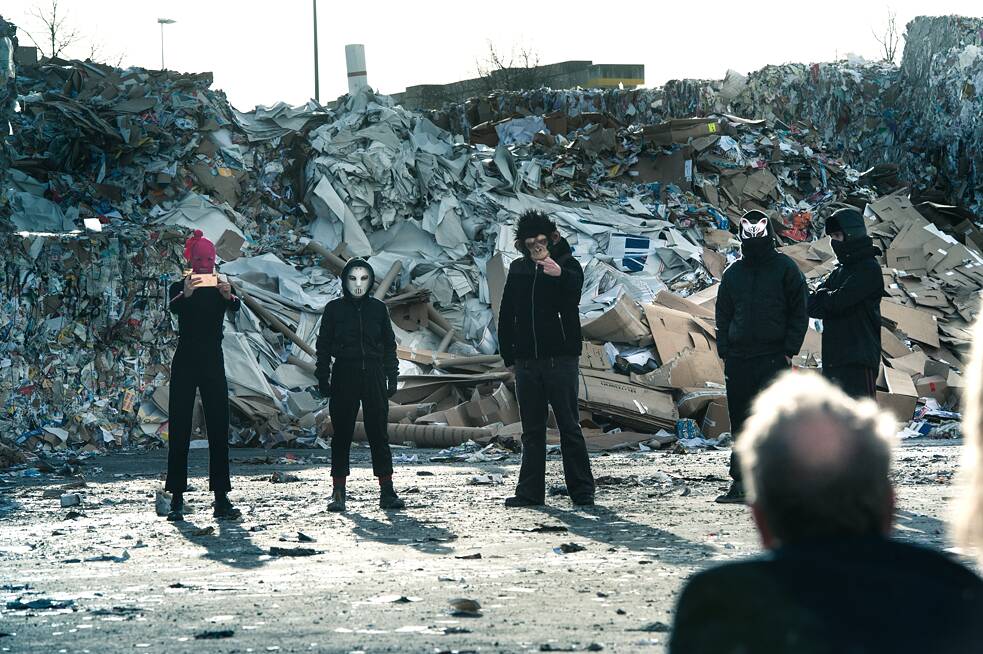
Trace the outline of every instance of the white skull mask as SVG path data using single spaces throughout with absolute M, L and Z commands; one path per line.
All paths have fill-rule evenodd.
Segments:
M 347 291 L 353 298 L 362 298 L 368 293 L 370 285 L 371 272 L 367 267 L 357 266 L 350 269 L 344 282 Z
M 750 222 L 747 218 L 742 218 L 740 222 L 741 234 L 742 240 L 746 239 L 762 237 L 767 235 L 767 225 L 768 219 L 765 217 L 754 223 Z

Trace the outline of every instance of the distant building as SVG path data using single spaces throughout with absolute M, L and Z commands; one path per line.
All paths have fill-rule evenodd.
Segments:
M 402 93 L 393 94 L 393 98 L 405 107 L 414 110 L 437 109 L 450 102 L 461 102 L 471 97 L 489 93 L 493 90 L 525 90 L 544 86 L 556 89 L 569 88 L 616 88 L 620 86 L 629 89 L 644 85 L 644 64 L 595 64 L 591 61 L 568 61 L 526 69 L 513 69 L 506 71 L 492 71 L 490 78 L 476 78 L 440 85 L 434 84 L 410 86 Z
M 14 56 L 16 65 L 21 66 L 27 66 L 36 65 L 38 62 L 38 49 L 34 46 L 18 46 L 15 51 Z

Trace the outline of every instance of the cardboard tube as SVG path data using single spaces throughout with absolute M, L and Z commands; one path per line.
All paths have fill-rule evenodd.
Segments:
M 454 338 L 455 332 L 453 329 L 446 333 L 439 345 L 437 351 L 439 353 L 446 352 Z
M 443 425 L 389 424 L 388 429 L 389 442 L 395 444 L 412 441 L 419 447 L 438 448 L 453 447 L 474 439 L 483 438 L 492 438 L 495 434 L 494 430 L 488 428 L 468 427 L 455 427 Z M 366 437 L 364 423 L 356 421 L 354 436 L 355 441 L 365 441 Z
M 312 374 L 315 372 L 316 368 L 314 363 L 299 359 L 299 358 L 293 355 L 287 355 L 287 363 L 297 366 Z
M 340 275 L 344 268 L 346 263 L 345 261 L 315 241 L 312 240 L 307 243 L 306 247 L 323 257 L 322 266 L 332 271 L 337 275 Z
M 383 279 L 379 283 L 378 287 L 374 294 L 375 299 L 383 300 L 402 268 L 402 263 L 398 260 L 394 261 L 390 269 Z
M 432 402 L 424 402 L 424 403 L 401 405 L 391 404 L 388 410 L 388 424 L 398 423 L 406 419 L 415 420 L 433 412 L 436 404 Z M 330 416 L 326 410 L 318 421 L 320 426 L 319 432 L 323 435 L 329 435 L 333 433 Z M 363 412 L 360 408 L 356 419 L 359 424 L 363 421 Z
M 431 322 L 433 322 L 442 327 L 444 331 L 449 331 L 453 330 L 453 326 L 440 314 L 431 303 L 428 307 L 428 317 Z
M 263 320 L 275 329 L 280 332 L 306 352 L 312 356 L 316 356 L 316 351 L 295 333 L 277 318 L 266 310 L 263 306 L 240 289 L 235 289 L 236 293 L 247 306 Z

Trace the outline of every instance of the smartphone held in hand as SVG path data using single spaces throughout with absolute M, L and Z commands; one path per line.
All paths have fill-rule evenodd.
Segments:
M 197 287 L 217 287 L 219 282 L 218 276 L 214 274 L 192 274 L 191 277 L 192 282 Z

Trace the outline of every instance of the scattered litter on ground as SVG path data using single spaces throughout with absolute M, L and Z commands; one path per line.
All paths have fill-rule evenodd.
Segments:
M 453 598 L 448 601 L 451 608 L 450 616 L 455 617 L 482 617 L 481 608 L 481 604 L 477 600 L 465 598 Z
M 275 546 L 269 547 L 269 553 L 271 556 L 290 557 L 301 557 L 312 556 L 322 553 L 317 550 L 310 548 L 296 547 L 298 548 L 286 548 Z

